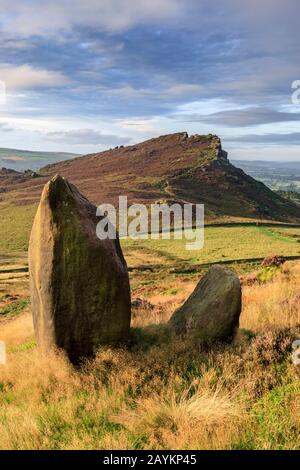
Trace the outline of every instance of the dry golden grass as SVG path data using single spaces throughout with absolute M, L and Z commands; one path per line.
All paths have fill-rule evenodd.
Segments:
M 232 438 L 230 431 L 232 424 L 237 422 L 242 416 L 241 410 L 236 402 L 221 391 L 204 391 L 200 389 L 193 390 L 193 394 L 189 397 L 189 390 L 184 391 L 181 395 L 177 396 L 172 389 L 167 390 L 163 397 L 159 394 L 137 400 L 135 409 L 131 410 L 126 407 L 115 419 L 123 424 L 130 432 L 143 434 L 146 429 L 149 436 L 149 447 L 156 448 L 159 439 L 165 448 L 191 448 L 196 447 L 209 448 L 213 442 L 207 439 L 208 435 L 212 435 L 215 428 L 226 430 L 228 437 Z M 219 439 L 214 445 L 221 448 L 225 443 L 225 436 L 223 433 L 222 446 Z M 202 435 L 198 436 L 201 428 Z
M 16 346 L 22 344 L 27 341 L 35 339 L 34 338 L 33 324 L 31 312 L 28 309 L 19 317 L 14 318 L 8 321 L 0 321 L 1 335 L 1 340 L 3 341 L 10 347 Z
M 137 327 L 142 328 L 151 325 L 156 325 L 166 323 L 170 318 L 174 312 L 174 310 L 180 306 L 192 292 L 196 284 L 192 283 L 182 282 L 181 280 L 177 280 L 165 284 L 168 286 L 167 294 L 163 295 L 159 294 L 155 291 L 149 295 L 147 295 L 147 300 L 155 307 L 152 309 L 140 308 L 137 312 L 133 310 L 131 327 Z M 172 294 L 168 294 L 168 291 L 174 292 L 178 291 L 180 293 Z M 139 294 L 138 290 L 135 294 Z
M 7 322 L 0 322 L 1 336 L 8 346 L 8 363 L 0 368 L 0 449 L 248 449 L 252 448 L 273 449 L 300 448 L 300 391 L 299 370 L 290 361 L 290 346 L 294 332 L 300 336 L 299 317 L 298 287 L 300 276 L 300 264 L 290 262 L 271 282 L 244 288 L 244 301 L 240 332 L 233 345 L 215 345 L 208 351 L 201 350 L 188 340 L 174 338 L 164 325 L 174 310 L 192 290 L 194 284 L 177 280 L 171 287 L 178 294 L 161 296 L 154 293 L 146 299 L 155 304 L 152 310 L 134 310 L 132 343 L 123 349 L 102 348 L 94 360 L 88 362 L 80 369 L 74 369 L 60 352 L 42 356 L 34 345 L 31 316 L 28 311 Z M 252 333 L 259 333 L 251 340 Z
M 0 448 L 28 449 L 69 448 L 116 448 L 125 449 L 135 447 L 154 448 L 208 448 L 212 445 L 221 448 L 229 444 L 232 433 L 241 419 L 241 410 L 236 399 L 223 391 L 219 380 L 209 392 L 207 385 L 198 380 L 185 390 L 183 386 L 184 382 L 174 370 L 169 375 L 169 382 L 165 385 L 161 372 L 168 373 L 165 369 L 168 364 L 156 365 L 159 375 L 150 379 L 149 375 L 158 359 L 154 351 L 148 354 L 148 364 L 146 360 L 147 354 L 108 350 L 100 352 L 97 358 L 80 371 L 75 371 L 64 357 L 58 353 L 43 358 L 35 351 L 10 355 L 7 366 L 1 369 L 2 401 L 0 412 Z M 141 369 L 142 360 L 146 370 Z M 216 441 L 210 437 L 216 435 Z M 143 383 L 143 390 L 139 389 Z
M 243 311 L 241 317 L 241 327 L 257 332 L 275 328 L 291 327 L 300 324 L 300 263 L 292 262 L 286 264 L 273 280 L 262 285 L 255 285 L 243 288 Z

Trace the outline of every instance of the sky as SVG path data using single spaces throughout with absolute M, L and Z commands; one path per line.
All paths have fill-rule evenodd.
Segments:
M 285 161 L 300 160 L 300 105 L 292 103 L 292 82 L 300 79 L 299 0 L 115 0 L 53 0 L 49 1 L 27 0 L 0 0 L 0 147 L 61 152 L 90 153 L 121 145 L 131 144 L 164 134 L 183 131 L 202 134 L 211 133 L 219 135 L 231 159 L 281 160 Z

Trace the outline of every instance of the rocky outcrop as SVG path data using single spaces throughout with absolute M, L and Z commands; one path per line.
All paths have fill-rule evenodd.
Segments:
M 215 266 L 206 274 L 196 287 L 194 291 L 184 304 L 174 313 L 170 320 L 170 324 L 177 334 L 186 334 L 198 340 L 206 342 L 221 341 L 231 341 L 235 335 L 239 325 L 239 318 L 241 311 L 241 290 L 239 278 L 231 270 L 225 269 L 220 266 Z
M 29 266 L 32 309 L 35 331 L 39 345 L 44 351 L 54 347 L 63 348 L 73 363 L 78 363 L 82 357 L 91 357 L 99 346 L 105 344 L 113 344 L 127 339 L 129 333 L 131 313 L 129 280 L 126 263 L 118 240 L 99 240 L 96 235 L 96 226 L 100 219 L 96 215 L 96 207 L 80 194 L 76 187 L 60 176 L 55 176 L 44 188 L 31 233 L 29 251 Z

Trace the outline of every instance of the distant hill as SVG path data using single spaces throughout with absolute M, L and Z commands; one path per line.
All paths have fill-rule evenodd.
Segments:
M 78 187 L 95 205 L 104 202 L 117 204 L 119 195 L 127 195 L 130 203 L 134 202 L 153 203 L 157 201 L 205 203 L 207 220 L 214 219 L 229 218 L 300 222 L 300 210 L 299 206 L 274 193 L 270 189 L 230 163 L 218 137 L 211 135 L 197 135 L 189 136 L 184 132 L 159 137 L 134 145 L 117 148 L 64 161 L 42 168 L 39 177 L 1 170 L 0 175 L 0 195 L 3 203 L 9 200 L 9 204 L 22 205 L 38 202 L 42 187 L 56 172 L 66 177 Z
M 237 166 L 256 179 L 263 182 L 273 190 L 290 191 L 300 192 L 300 161 L 289 162 L 257 161 L 250 161 L 236 160 L 232 162 Z
M 63 160 L 69 159 L 78 156 L 78 154 L 63 152 L 44 152 L 12 149 L 4 148 L 0 148 L 0 167 L 7 167 L 12 168 L 18 171 L 23 171 L 27 169 L 37 170 L 39 168 L 45 165 L 45 162 L 50 160 L 54 163 Z
M 300 204 L 300 192 L 288 190 L 287 191 L 283 190 L 276 190 L 276 193 L 283 197 L 292 201 L 298 204 Z

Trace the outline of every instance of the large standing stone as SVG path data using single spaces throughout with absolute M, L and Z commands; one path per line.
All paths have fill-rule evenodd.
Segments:
M 96 235 L 96 226 L 100 219 L 96 215 L 96 207 L 80 194 L 76 187 L 60 176 L 55 176 L 44 188 L 31 233 L 29 248 L 29 263 L 31 298 L 34 326 L 39 345 L 45 350 L 57 347 L 64 349 L 72 362 L 76 363 L 83 357 L 91 356 L 101 344 L 112 344 L 126 339 L 129 333 L 131 312 L 130 291 L 127 267 L 118 240 L 99 240 Z
M 215 266 L 206 274 L 198 284 L 194 291 L 184 304 L 174 313 L 170 320 L 171 325 L 178 334 L 186 333 L 200 340 L 207 341 L 230 341 L 234 336 L 239 326 L 239 318 L 241 310 L 241 290 L 239 278 L 231 271 L 220 266 Z

